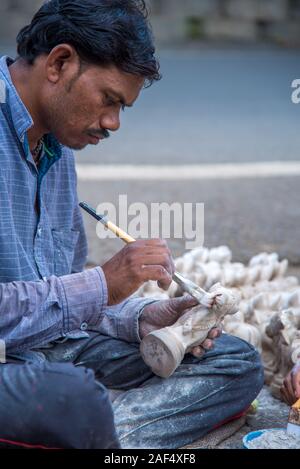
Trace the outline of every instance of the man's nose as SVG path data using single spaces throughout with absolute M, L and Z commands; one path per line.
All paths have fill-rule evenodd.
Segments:
M 120 127 L 120 120 L 119 113 L 109 113 L 111 114 L 106 114 L 101 118 L 100 123 L 101 128 L 104 128 L 111 131 L 117 131 Z

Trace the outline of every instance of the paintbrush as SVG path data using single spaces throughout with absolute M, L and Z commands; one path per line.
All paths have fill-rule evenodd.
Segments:
M 288 420 L 287 430 L 287 434 L 297 436 L 295 437 L 300 437 L 300 399 L 291 407 Z
M 177 272 L 175 272 L 172 277 L 174 281 L 178 284 L 183 291 L 188 293 L 194 298 L 198 301 L 198 303 L 210 309 L 214 304 L 218 302 L 218 294 L 210 294 L 188 279 L 187 279 Z M 127 233 L 110 221 L 109 221 L 107 217 L 103 215 L 98 215 L 96 211 L 87 204 L 83 202 L 78 205 L 88 213 L 94 218 L 103 224 L 104 226 L 127 244 L 137 241 Z

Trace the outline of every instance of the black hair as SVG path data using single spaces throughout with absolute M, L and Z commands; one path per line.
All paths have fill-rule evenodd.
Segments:
M 35 15 L 29 25 L 24 27 L 17 36 L 18 53 L 19 57 L 25 59 L 28 64 L 33 65 L 36 58 L 42 54 L 49 54 L 55 46 L 65 43 L 72 45 L 83 62 L 104 66 L 113 65 L 123 71 L 144 77 L 146 86 L 150 86 L 153 82 L 160 79 L 159 64 L 156 58 L 151 27 L 148 21 L 148 11 L 144 0 L 48 0 Z

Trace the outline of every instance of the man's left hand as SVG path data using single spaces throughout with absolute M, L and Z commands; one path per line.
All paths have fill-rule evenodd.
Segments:
M 173 325 L 187 310 L 197 305 L 198 303 L 195 299 L 188 295 L 186 296 L 160 301 L 148 305 L 144 308 L 139 321 L 139 327 L 141 339 L 151 332 L 166 327 Z M 191 350 L 191 353 L 198 358 L 204 354 L 206 350 L 212 349 L 214 345 L 214 340 L 221 336 L 222 330 L 217 327 L 212 329 L 211 329 L 206 340 Z

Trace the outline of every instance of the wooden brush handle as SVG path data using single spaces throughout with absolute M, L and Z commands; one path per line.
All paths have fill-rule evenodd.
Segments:
M 113 223 L 109 221 L 106 224 L 107 229 L 108 229 L 113 232 L 116 236 L 128 244 L 137 241 L 133 238 L 127 233 Z

